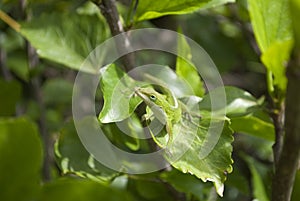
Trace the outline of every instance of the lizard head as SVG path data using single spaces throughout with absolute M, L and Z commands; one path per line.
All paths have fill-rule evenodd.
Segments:
M 135 93 L 144 100 L 146 99 L 152 102 L 157 105 L 162 106 L 163 106 L 166 101 L 166 96 L 156 91 L 153 88 L 149 87 L 144 87 L 146 88 L 139 87 L 141 88 L 136 88 Z

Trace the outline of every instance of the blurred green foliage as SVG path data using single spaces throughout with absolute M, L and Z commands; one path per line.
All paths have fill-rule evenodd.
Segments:
M 178 30 L 180 26 L 183 33 L 200 44 L 209 54 L 221 73 L 224 83 L 229 86 L 225 87 L 227 99 L 225 107 L 228 120 L 223 132 L 224 136 L 208 161 L 198 160 L 195 150 L 199 148 L 195 144 L 192 150 L 170 170 L 141 175 L 133 175 L 116 172 L 102 165 L 85 149 L 78 137 L 72 118 L 72 102 L 73 84 L 77 72 L 91 51 L 111 36 L 107 23 L 96 5 L 88 1 L 63 0 L 30 0 L 26 1 L 4 0 L 0 2 L 0 9 L 22 25 L 18 33 L 0 19 L 0 200 L 10 201 L 51 200 L 89 200 L 122 200 L 126 201 L 143 200 L 147 201 L 162 200 L 210 201 L 215 200 L 269 200 L 271 188 L 272 160 L 272 145 L 274 141 L 274 126 L 269 116 L 265 98 L 260 96 L 270 94 L 272 98 L 283 100 L 286 86 L 285 66 L 288 61 L 294 42 L 299 44 L 300 32 L 297 23 L 300 8 L 298 0 L 291 0 L 291 13 L 288 1 L 280 0 L 271 1 L 255 0 L 218 0 L 204 1 L 186 0 L 140 1 L 135 9 L 135 1 L 117 1 L 121 19 L 126 29 L 150 27 L 160 27 Z M 109 67 L 101 82 L 96 107 L 104 108 L 100 114 L 101 126 L 110 140 L 118 147 L 132 153 L 144 153 L 150 150 L 149 144 L 145 141 L 134 138 L 141 130 L 140 114 L 135 115 L 132 122 L 125 122 L 126 129 L 132 133 L 131 137 L 121 132 L 115 122 L 123 120 L 130 116 L 136 108 L 142 109 L 141 100 L 131 96 L 131 110 L 123 112 L 123 104 L 110 105 L 112 89 L 124 72 L 116 65 Z M 136 63 L 140 64 L 146 61 L 156 62 L 164 66 L 170 66 L 168 75 L 156 75 L 172 87 L 182 90 L 177 81 L 171 79 L 175 75 L 187 80 L 201 101 L 199 106 L 204 117 L 210 110 L 210 95 L 218 93 L 218 89 L 205 94 L 205 84 L 193 68 L 193 64 L 163 53 L 150 54 L 146 51 L 137 54 Z M 225 182 L 224 197 L 219 197 L 211 183 L 207 182 L 202 174 L 206 167 L 210 181 L 219 182 L 217 190 Z M 181 52 L 189 57 L 198 57 L 191 54 L 188 45 L 182 37 L 177 46 Z M 298 170 L 292 197 L 293 201 L 299 200 L 300 175 Z M 49 160 L 51 178 L 45 179 L 42 160 Z M 141 84 L 128 77 L 126 81 L 134 87 Z M 113 118 L 109 114 L 112 110 L 117 112 Z M 232 131 L 235 132 L 231 150 Z M 30 50 L 30 46 L 36 49 L 36 54 Z M 233 160 L 233 173 L 229 174 Z M 25 3 L 22 8 L 20 1 Z M 218 169 L 218 174 L 212 171 Z

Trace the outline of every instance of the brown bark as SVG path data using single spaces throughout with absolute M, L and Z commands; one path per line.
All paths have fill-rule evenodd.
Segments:
M 285 133 L 282 150 L 277 165 L 276 163 L 275 174 L 273 179 L 272 194 L 272 201 L 289 201 L 292 193 L 294 181 L 298 166 L 298 162 L 300 157 L 300 95 L 299 91 L 300 81 L 300 53 L 298 53 L 291 61 L 287 69 L 288 84 L 287 89 L 286 99 L 285 118 Z

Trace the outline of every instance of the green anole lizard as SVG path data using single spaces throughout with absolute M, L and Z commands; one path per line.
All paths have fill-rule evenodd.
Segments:
M 193 117 L 196 117 L 197 119 L 201 119 L 201 115 L 193 112 L 188 109 L 187 106 L 180 101 L 176 98 L 174 93 L 168 88 L 164 82 L 153 76 L 149 74 L 144 74 L 143 77 L 153 83 L 158 84 L 165 94 L 161 94 L 151 87 L 135 87 L 135 94 L 140 97 L 151 110 L 154 115 L 161 123 L 166 125 L 166 130 L 169 136 L 168 140 L 167 145 L 172 141 L 173 137 L 173 128 L 174 124 L 179 123 L 182 119 L 182 117 L 189 120 L 189 122 L 198 127 L 202 127 L 198 123 L 193 121 Z M 162 147 L 157 141 L 158 145 Z
M 181 116 L 182 112 L 181 108 L 179 105 L 178 101 L 170 90 L 166 89 L 168 93 L 168 94 L 164 95 L 154 90 L 154 89 L 150 87 L 140 88 L 142 87 L 138 87 L 136 88 L 135 89 L 135 94 L 139 96 L 151 110 L 156 118 L 162 123 L 166 125 L 166 130 L 169 136 L 169 138 L 167 144 L 172 141 L 173 133 L 173 125 L 181 120 Z

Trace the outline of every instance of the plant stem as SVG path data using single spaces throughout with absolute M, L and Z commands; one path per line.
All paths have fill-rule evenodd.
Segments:
M 18 23 L 12 18 L 1 10 L 0 11 L 0 19 L 4 21 L 6 23 L 13 29 L 17 32 L 21 31 L 20 30 L 20 24 Z
M 49 153 L 51 153 L 50 148 L 51 150 L 50 140 L 49 135 L 47 131 L 46 120 L 46 111 L 43 99 L 41 87 L 41 82 L 40 77 L 35 76 L 30 80 L 31 82 L 30 83 L 32 88 L 32 92 L 36 101 L 38 105 L 40 114 L 38 122 L 39 128 L 40 133 L 44 144 L 44 157 L 42 173 L 44 181 L 49 181 L 51 176 L 50 177 L 51 158 Z M 29 71 L 34 71 L 34 69 L 38 68 L 39 60 L 38 56 L 35 49 L 34 49 L 28 41 L 26 41 L 27 54 L 28 60 Z M 26 0 L 20 0 L 21 14 L 24 19 L 27 20 L 29 19 L 28 13 L 26 13 Z
M 31 84 L 34 96 L 39 108 L 40 114 L 38 122 L 39 128 L 40 133 L 43 140 L 44 146 L 44 156 L 43 167 L 42 172 L 44 181 L 49 181 L 51 177 L 50 172 L 51 162 L 51 158 L 50 153 L 52 152 L 51 149 L 51 145 L 48 130 L 47 132 L 46 119 L 46 109 L 44 103 L 41 87 L 41 82 L 40 77 L 33 77 L 31 80 Z M 26 42 L 28 58 L 29 66 L 31 70 L 38 67 L 39 60 L 35 50 L 28 42 Z
M 286 113 L 285 122 L 285 134 L 281 153 L 275 169 L 275 174 L 273 179 L 272 194 L 272 201 L 289 201 L 292 193 L 294 181 L 296 173 L 298 167 L 298 163 L 300 156 L 300 95 L 299 91 L 300 79 L 300 51 L 293 60 L 292 59 L 287 69 L 288 84 L 287 87 L 286 102 L 285 115 Z
M 109 26 L 112 36 L 116 36 L 117 35 L 122 34 L 121 37 L 115 38 L 115 42 L 117 47 L 117 49 L 120 55 L 124 52 L 128 52 L 129 49 L 130 51 L 131 46 L 128 38 L 125 32 L 124 33 L 124 28 L 121 21 L 120 20 L 118 11 L 115 4 L 115 0 L 103 0 L 96 2 L 107 22 Z M 128 73 L 134 66 L 134 59 L 133 54 L 125 54 L 121 59 L 125 69 Z
M 6 81 L 8 81 L 12 80 L 13 77 L 8 68 L 6 65 L 6 51 L 0 47 L 0 65 L 3 76 Z
M 285 112 L 284 105 L 282 102 L 281 104 L 276 106 L 277 105 L 273 103 L 273 108 L 277 111 L 273 111 L 271 114 L 271 119 L 272 117 L 273 121 L 275 132 L 275 142 L 272 148 L 273 148 L 274 163 L 274 165 L 276 169 L 276 164 L 278 163 L 282 148 L 283 144 L 284 136 L 285 129 L 284 131 L 284 120 Z

